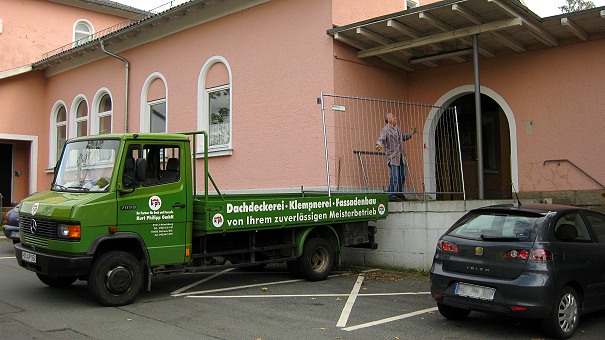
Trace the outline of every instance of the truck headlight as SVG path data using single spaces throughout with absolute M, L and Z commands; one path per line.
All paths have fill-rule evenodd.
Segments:
M 57 229 L 58 231 L 58 236 L 59 238 L 68 239 L 75 239 L 79 240 L 81 237 L 81 226 L 79 225 L 73 225 L 59 224 Z

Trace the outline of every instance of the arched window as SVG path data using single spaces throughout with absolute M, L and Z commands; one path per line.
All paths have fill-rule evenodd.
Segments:
M 104 94 L 100 101 L 99 108 L 98 122 L 99 130 L 99 134 L 106 134 L 111 133 L 112 111 L 112 103 L 111 98 L 108 94 Z
M 54 124 L 55 136 L 53 144 L 54 156 L 52 160 L 54 162 L 56 162 L 61 154 L 62 149 L 67 139 L 67 111 L 64 105 L 60 104 L 56 110 L 55 115 Z
M 85 20 L 78 20 L 74 25 L 73 42 L 74 40 L 73 46 L 75 47 L 79 45 L 83 44 L 92 40 L 92 36 L 94 33 L 93 27 L 91 23 Z
M 198 81 L 198 128 L 209 132 L 209 139 L 208 152 L 214 155 L 222 155 L 231 154 L 233 137 L 232 130 L 232 81 L 231 70 L 229 65 L 225 58 L 218 56 L 214 56 L 207 61 L 202 68 Z
M 77 97 L 72 106 L 70 125 L 70 138 L 84 136 L 88 135 L 88 105 L 86 99 L 82 96 Z
M 108 90 L 104 88 L 98 91 L 92 104 L 91 123 L 90 131 L 91 135 L 100 134 L 108 134 L 112 132 L 112 126 L 113 104 L 111 95 Z
M 141 119 L 140 132 L 168 132 L 168 123 L 167 88 L 165 78 L 159 73 L 153 73 L 145 82 L 141 96 Z

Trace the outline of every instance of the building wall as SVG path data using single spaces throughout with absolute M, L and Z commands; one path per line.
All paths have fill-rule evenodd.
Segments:
M 126 20 L 124 18 L 65 5 L 45 0 L 11 0 L 0 2 L 0 18 L 3 28 L 0 34 L 0 71 L 22 66 L 43 59 L 43 54 L 73 41 L 74 24 L 80 19 L 84 19 L 91 23 L 96 32 Z
M 37 180 L 44 177 L 43 172 L 34 168 L 29 158 L 32 154 L 32 148 L 36 148 L 33 152 L 37 152 L 42 158 L 47 152 L 46 142 L 42 145 L 32 145 L 30 141 L 37 138 L 36 136 L 43 136 L 47 134 L 47 124 L 41 118 L 41 113 L 45 111 L 44 100 L 46 93 L 46 83 L 43 72 L 32 72 L 0 80 L 0 100 L 3 104 L 0 110 L 0 117 L 2 117 L 2 125 L 0 129 L 0 140 L 4 143 L 14 144 L 13 170 L 22 172 L 19 176 L 13 176 L 13 202 L 18 202 L 36 189 L 31 184 L 31 176 L 37 176 Z
M 324 31 L 331 23 L 329 2 L 314 0 L 310 1 L 280 1 L 272 2 L 220 19 L 120 53 L 130 61 L 131 67 L 128 127 L 130 132 L 138 132 L 140 125 L 141 96 L 143 85 L 150 75 L 159 74 L 165 79 L 168 96 L 168 132 L 189 131 L 198 124 L 198 80 L 202 66 L 212 56 L 220 56 L 226 59 L 232 71 L 233 152 L 231 156 L 212 157 L 210 171 L 222 190 L 233 190 L 279 188 L 295 188 L 324 185 L 324 159 L 321 111 L 315 100 L 322 90 L 333 88 L 332 49 L 333 41 Z M 91 101 L 98 89 L 104 87 L 110 90 L 114 101 L 113 132 L 123 132 L 124 63 L 108 57 L 99 61 L 49 77 L 48 94 L 42 116 L 48 122 L 52 107 L 59 100 L 65 101 L 68 110 L 74 99 L 81 94 Z M 53 176 L 49 173 L 42 182 L 49 183 Z M 48 159 L 43 159 L 44 164 L 53 165 Z
M 332 0 L 333 5 L 332 12 L 334 26 L 342 26 L 353 23 L 404 10 L 405 8 L 405 0 L 367 0 L 363 1 L 353 0 Z
M 496 204 L 509 204 L 515 202 L 511 200 L 469 200 L 467 201 L 448 201 L 389 203 L 389 214 L 386 219 L 377 221 L 378 232 L 375 236 L 375 240 L 378 245 L 378 249 L 374 250 L 355 248 L 343 248 L 341 255 L 341 263 L 347 265 L 370 267 L 374 266 L 407 269 L 430 270 L 438 239 L 448 228 L 468 211 L 479 207 Z
M 482 86 L 490 89 L 502 97 L 511 108 L 516 122 L 519 182 L 518 192 L 527 192 L 593 190 L 602 188 L 567 164 L 544 164 L 545 160 L 568 159 L 602 183 L 605 182 L 601 169 L 605 166 L 605 158 L 595 156 L 593 151 L 605 148 L 605 139 L 595 138 L 604 127 L 601 108 L 605 103 L 605 99 L 601 94 L 605 79 L 599 76 L 605 69 L 598 52 L 605 47 L 605 39 L 583 43 L 568 45 L 497 58 L 480 58 L 480 82 Z M 447 92 L 459 87 L 473 85 L 473 66 L 471 61 L 461 65 L 455 65 L 411 73 L 409 77 L 409 95 L 411 100 L 427 103 L 434 103 Z

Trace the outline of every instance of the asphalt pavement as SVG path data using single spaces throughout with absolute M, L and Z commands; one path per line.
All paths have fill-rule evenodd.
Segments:
M 513 339 L 538 339 L 543 337 L 538 322 L 497 317 L 473 312 L 466 321 L 454 322 L 444 319 L 436 310 L 434 301 L 430 297 L 428 276 L 419 274 L 372 268 L 338 269 L 326 281 L 316 282 L 292 279 L 283 266 L 274 265 L 259 273 L 236 269 L 197 274 L 154 277 L 151 292 L 143 292 L 132 305 L 112 308 L 101 306 L 88 291 L 86 282 L 80 280 L 67 288 L 50 288 L 40 282 L 35 274 L 17 266 L 11 241 L 0 238 L 0 322 L 2 326 L 2 338 L 13 339 L 260 339 Z M 574 339 L 601 339 L 605 331 L 605 313 L 597 313 L 583 318 Z

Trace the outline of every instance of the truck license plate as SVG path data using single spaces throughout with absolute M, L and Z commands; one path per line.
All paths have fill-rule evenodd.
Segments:
M 36 263 L 36 254 L 34 254 L 26 252 L 22 252 L 22 260 L 32 263 Z
M 462 283 L 456 283 L 455 288 L 455 294 L 459 296 L 463 296 L 473 298 L 490 301 L 493 300 L 496 290 L 493 288 L 479 286 L 470 284 Z

